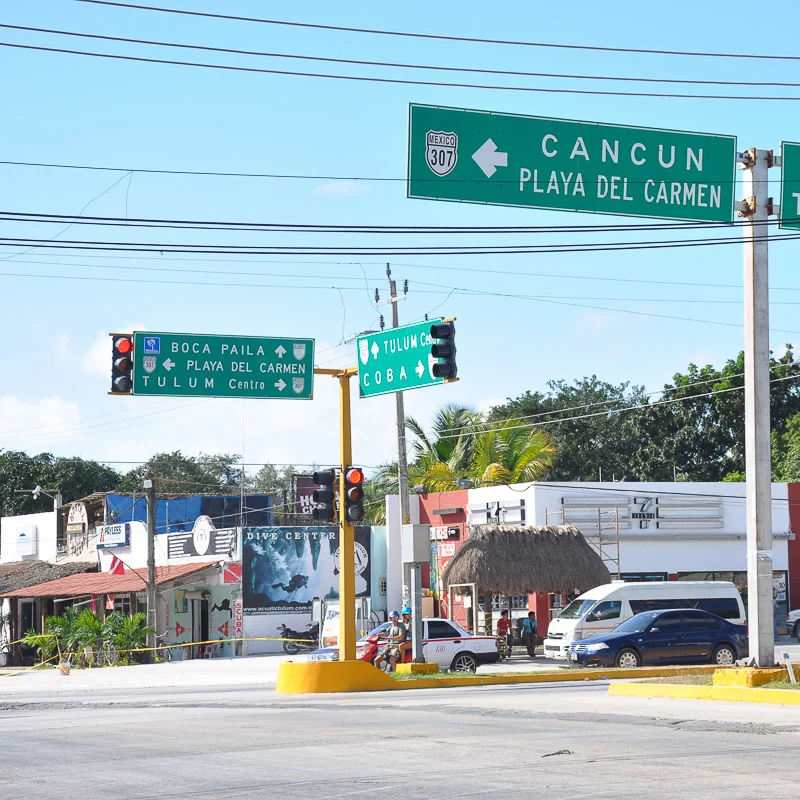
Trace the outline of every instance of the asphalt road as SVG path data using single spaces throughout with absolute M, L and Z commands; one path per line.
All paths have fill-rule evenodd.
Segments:
M 167 665 L 159 680 L 126 678 L 126 687 L 101 686 L 13 693 L 0 681 L 0 798 L 74 798 L 137 800 L 161 798 L 301 798 L 311 800 L 370 797 L 437 799 L 490 797 L 568 799 L 624 796 L 656 798 L 797 798 L 800 769 L 800 708 L 607 697 L 605 683 L 552 684 L 409 691 L 401 693 L 302 696 L 277 696 L 269 684 L 235 685 L 236 670 L 254 670 L 233 662 L 224 674 L 235 679 L 203 686 L 195 679 L 207 665 Z M 174 676 L 186 677 L 186 686 L 175 685 Z

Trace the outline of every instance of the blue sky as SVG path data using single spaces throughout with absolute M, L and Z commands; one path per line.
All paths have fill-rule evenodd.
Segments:
M 314 337 L 321 365 L 355 364 L 354 345 L 340 345 L 342 338 L 375 326 L 374 287 L 386 297 L 385 259 L 259 257 L 234 260 L 173 260 L 151 255 L 139 258 L 4 248 L 0 270 L 0 447 L 121 461 L 139 461 L 157 450 L 244 452 L 246 462 L 334 462 L 337 452 L 336 385 L 318 377 L 314 403 L 108 397 L 107 332 L 130 329 Z M 587 96 L 376 84 L 206 70 L 0 48 L 3 91 L 0 160 L 143 168 L 403 178 L 409 102 L 737 135 L 740 147 L 778 148 L 781 139 L 800 139 L 797 102 L 750 102 Z M 452 400 L 480 407 L 557 380 L 591 375 L 658 388 L 690 362 L 719 364 L 742 348 L 742 328 L 660 318 L 649 313 L 741 324 L 742 247 L 726 247 L 586 254 L 391 258 L 395 278 L 411 282 L 408 299 L 400 305 L 401 322 L 440 312 L 458 318 L 459 383 L 406 394 L 407 412 L 427 421 L 439 405 Z M 167 176 L 0 166 L 0 210 L 138 217 L 368 225 L 568 225 L 625 222 L 611 217 L 407 200 L 403 183 Z M 800 81 L 800 67 L 788 62 L 737 61 L 436 42 L 202 19 L 65 2 L 6 3 L 0 23 L 276 52 L 542 72 L 715 80 Z M 722 3 L 575 3 L 553 9 L 538 4 L 416 3 L 382 7 L 365 3 L 287 5 L 185 1 L 175 7 L 339 25 L 566 43 L 712 51 L 793 53 L 800 8 L 790 2 L 772 4 L 769 35 L 746 37 L 741 16 Z M 61 238 L 303 245 L 365 245 L 382 243 L 376 238 L 326 234 L 238 234 L 72 227 Z M 373 465 L 394 455 L 393 399 L 354 400 L 356 460 Z M 775 243 L 770 266 L 772 292 L 771 328 L 798 332 L 796 263 L 800 242 Z M 183 52 L 0 29 L 0 41 L 184 59 Z M 192 53 L 189 60 L 347 74 L 398 75 L 386 69 Z M 507 85 L 635 90 L 641 85 L 404 71 L 423 80 L 466 80 Z M 4 223 L 5 236 L 54 236 L 61 227 Z M 455 287 L 540 297 L 536 300 L 447 293 Z M 434 244 L 483 244 L 481 237 L 439 237 Z M 800 339 L 800 334 L 774 331 L 773 348 Z M 388 237 L 393 244 L 433 244 L 432 239 Z M 764 93 L 768 90 L 718 86 L 720 93 Z M 728 286 L 680 286 L 632 281 L 671 281 Z M 42 279 L 32 275 L 90 277 L 95 280 Z M 564 235 L 540 237 L 547 244 L 571 241 Z M 692 92 L 716 93 L 711 87 L 677 87 Z M 800 96 L 800 88 L 783 88 L 777 93 Z M 772 170 L 775 197 L 781 172 Z

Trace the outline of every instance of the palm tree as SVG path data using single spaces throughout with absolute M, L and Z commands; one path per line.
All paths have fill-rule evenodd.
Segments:
M 555 460 L 556 449 L 549 436 L 542 428 L 521 427 L 512 420 L 493 423 L 475 433 L 471 467 L 472 478 L 479 486 L 486 486 L 518 483 L 542 479 Z

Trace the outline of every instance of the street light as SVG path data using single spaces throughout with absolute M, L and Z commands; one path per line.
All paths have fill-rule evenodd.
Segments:
M 50 498 L 54 501 L 54 511 L 60 509 L 63 505 L 61 490 L 55 489 L 44 490 L 41 486 L 37 485 L 32 489 L 19 489 L 15 490 L 15 493 L 22 494 L 26 494 L 30 493 L 34 499 L 38 499 L 43 494 Z

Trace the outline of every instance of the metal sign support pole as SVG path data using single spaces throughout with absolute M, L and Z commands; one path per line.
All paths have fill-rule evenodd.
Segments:
M 768 246 L 768 220 L 771 209 L 768 187 L 768 170 L 773 163 L 772 152 L 753 148 L 739 155 L 739 162 L 744 168 L 744 206 L 740 213 L 744 218 L 744 299 L 745 323 L 744 368 L 746 480 L 748 615 L 750 656 L 760 668 L 774 666 L 773 617 L 773 575 L 771 491 L 769 331 Z

